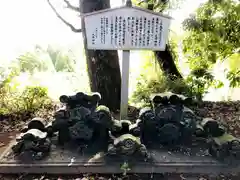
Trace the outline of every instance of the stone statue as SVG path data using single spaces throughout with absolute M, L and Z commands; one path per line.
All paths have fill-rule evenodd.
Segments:
M 113 138 L 113 142 L 109 144 L 108 149 L 108 153 L 111 155 L 120 155 L 127 156 L 138 155 L 142 157 L 147 158 L 149 157 L 149 155 L 145 146 L 146 145 L 141 144 L 140 139 L 139 137 L 136 137 L 130 134 L 124 134 L 116 138 Z
M 208 141 L 209 149 L 210 154 L 218 159 L 222 159 L 226 157 L 234 157 L 234 159 L 239 159 L 240 151 L 240 140 L 231 135 L 226 133 L 224 128 L 215 120 L 211 118 L 202 118 L 195 115 L 195 114 L 189 107 L 194 101 L 190 98 L 186 97 L 182 95 L 176 94 L 169 92 L 165 92 L 167 93 L 163 93 L 152 95 L 151 99 L 152 103 L 152 107 L 142 108 L 139 114 L 140 123 L 139 123 L 141 135 L 142 143 L 147 144 L 160 143 L 164 145 L 173 145 L 177 143 L 183 143 L 191 140 L 191 137 L 199 137 L 204 138 Z
M 114 123 L 109 109 L 105 106 L 100 106 L 96 107 L 94 111 L 92 111 L 88 108 L 82 106 L 69 109 L 61 109 L 55 113 L 55 119 L 52 123 L 52 125 L 48 127 L 53 133 L 58 132 L 58 138 L 59 144 L 63 145 L 68 142 L 72 141 L 84 143 L 88 143 L 98 141 L 107 142 L 108 136 L 108 132 Z
M 128 120 L 116 120 L 112 130 L 109 132 L 111 140 L 108 147 L 108 153 L 111 155 L 124 156 L 128 157 L 132 156 L 136 156 L 145 158 L 149 158 L 149 155 L 147 150 L 144 144 L 141 143 L 140 136 L 140 127 L 138 126 L 138 122 L 134 123 L 130 123 L 132 122 Z
M 72 109 L 78 107 L 83 107 L 87 108 L 91 110 L 93 110 L 97 107 L 99 102 L 101 99 L 101 95 L 98 93 L 97 92 L 92 94 L 93 95 L 89 95 L 82 92 L 79 92 L 74 95 L 70 96 L 64 95 L 60 96 L 59 101 L 65 104 L 66 104 L 67 108 Z
M 134 122 L 127 120 L 118 120 L 114 119 L 108 107 L 98 104 L 102 97 L 98 92 L 91 95 L 79 92 L 72 96 L 62 95 L 59 99 L 66 106 L 55 112 L 53 121 L 47 126 L 44 125 L 44 119 L 39 118 L 35 118 L 30 121 L 26 127 L 22 129 L 21 133 L 12 149 L 15 155 L 19 157 L 24 157 L 24 160 L 28 159 L 33 160 L 41 159 L 47 155 L 50 151 L 52 137 L 57 134 L 59 144 L 63 145 L 69 142 L 76 144 L 100 144 L 96 145 L 107 150 L 109 155 L 129 157 L 134 157 L 136 156 L 146 158 L 150 157 L 146 147 L 155 144 L 160 144 L 170 146 L 187 142 L 191 142 L 192 138 L 197 137 L 205 138 L 208 141 L 209 153 L 218 159 L 223 159 L 226 157 L 233 157 L 233 159 L 239 159 L 240 153 L 240 140 L 231 135 L 226 133 L 224 128 L 215 120 L 211 118 L 203 118 L 196 116 L 194 112 L 190 109 L 190 105 L 193 104 L 193 99 L 185 96 L 169 92 L 156 94 L 151 97 L 152 106 L 143 108 L 140 110 L 138 119 Z
M 223 135 L 216 137 L 210 139 L 208 145 L 209 143 L 209 153 L 214 157 L 215 157 L 220 160 L 224 160 L 227 156 L 228 159 L 230 157 L 231 160 L 239 160 L 240 158 L 240 140 L 237 138 L 229 134 L 225 133 Z
M 173 145 L 177 143 L 181 142 L 182 139 L 186 140 L 186 137 L 190 137 L 194 134 L 196 127 L 196 122 L 194 118 L 194 115 L 190 116 L 188 109 L 180 104 L 176 105 L 168 104 L 159 104 L 157 107 L 155 104 L 155 109 L 153 110 L 150 108 L 145 108 L 140 111 L 139 118 L 142 121 L 141 124 L 142 139 L 144 143 L 149 144 L 156 142 L 167 145 Z
M 21 158 L 23 161 L 30 160 L 38 160 L 43 158 L 50 152 L 51 142 L 47 135 L 47 133 L 44 125 L 41 118 L 34 118 L 33 120 L 28 123 L 28 127 L 24 128 L 21 133 L 19 137 L 16 138 L 16 143 L 12 148 L 14 154 Z

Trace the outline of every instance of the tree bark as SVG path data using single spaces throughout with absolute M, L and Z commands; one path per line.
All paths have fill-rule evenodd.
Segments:
M 90 81 L 90 85 L 91 91 L 95 92 L 99 92 L 102 96 L 102 100 L 101 100 L 100 104 L 106 105 L 110 110 L 114 112 L 120 109 L 121 80 L 121 76 L 119 64 L 119 60 L 117 51 L 97 50 L 88 50 L 86 46 L 87 42 L 86 39 L 85 34 L 83 34 L 84 42 L 84 47 L 87 61 L 88 73 Z M 110 8 L 110 0 L 80 0 L 80 13 L 87 13 L 104 9 Z M 82 21 L 82 29 L 85 28 L 83 20 Z
M 163 51 L 155 51 L 154 53 L 159 65 L 163 72 L 165 76 L 171 79 L 171 80 L 175 80 L 181 78 L 181 79 L 183 78 L 181 74 L 178 70 L 174 61 L 174 58 L 170 48 L 169 45 L 166 45 L 166 49 Z

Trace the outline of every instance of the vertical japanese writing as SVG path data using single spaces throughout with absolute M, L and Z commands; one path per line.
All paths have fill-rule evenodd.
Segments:
M 134 35 L 135 33 L 134 28 L 135 22 L 135 18 L 133 17 L 131 17 L 132 21 L 131 19 L 131 45 L 133 46 L 135 42 Z
M 107 17 L 105 17 L 106 25 L 106 35 L 108 35 L 109 31 L 109 18 Z
M 138 46 L 142 46 L 142 44 L 143 38 L 142 40 L 143 32 L 143 19 L 144 18 L 140 17 L 139 22 L 139 33 L 137 34 L 138 38 L 138 43 L 139 41 Z
M 103 25 L 103 44 L 105 44 L 106 40 L 106 17 L 104 17 L 103 22 L 104 22 Z
M 125 45 L 126 31 L 126 20 L 124 17 L 123 22 L 123 32 L 122 41 L 122 45 Z
M 128 16 L 127 19 L 127 31 L 125 35 L 125 39 L 127 35 L 128 39 L 124 40 L 126 41 L 130 43 L 130 44 L 127 45 L 131 45 L 132 44 L 131 31 L 131 17 Z
M 161 46 L 162 36 L 162 22 L 160 19 L 159 28 L 160 33 L 159 31 L 159 37 L 158 46 L 160 47 Z
M 168 18 L 164 18 L 159 15 L 142 11 L 137 9 L 131 8 L 122 8 L 114 10 L 108 11 L 108 10 L 94 14 L 85 15 L 84 18 L 86 28 L 86 32 L 87 44 L 89 49 L 112 49 L 127 50 L 142 49 L 157 50 L 163 47 L 163 43 L 166 39 L 168 28 Z
M 155 30 L 154 27 L 155 26 L 155 18 L 152 18 L 152 21 L 151 21 L 151 36 L 150 37 L 151 37 L 151 43 L 153 43 L 154 40 L 154 30 Z M 152 44 L 153 45 L 153 44 Z
M 157 46 L 158 44 L 158 35 L 159 31 L 158 33 L 159 27 L 159 20 L 160 19 L 156 18 L 155 29 L 154 43 L 154 46 Z
M 113 46 L 113 40 L 114 30 L 113 17 L 111 17 L 110 29 L 111 43 Z
M 92 33 L 92 40 L 91 38 L 92 42 L 91 40 L 92 45 L 95 45 L 96 44 L 96 40 L 98 36 L 97 37 L 98 31 L 98 27 L 97 29 L 96 27 L 95 32 Z
M 121 46 L 122 44 L 122 16 L 119 16 L 118 20 L 119 18 L 118 25 L 118 45 Z
M 148 21 L 147 26 L 147 42 L 146 43 L 148 47 L 150 44 L 150 34 L 151 26 L 151 22 L 149 19 L 148 19 L 147 23 Z
M 139 18 L 136 18 L 135 28 L 136 26 L 135 31 L 135 46 L 138 46 L 138 42 L 139 30 Z
M 117 45 L 117 40 L 118 36 L 117 31 L 118 33 L 118 26 L 117 28 L 118 22 L 118 18 L 116 15 L 115 19 L 115 23 L 114 36 L 115 45 Z
M 101 17 L 100 24 L 100 40 L 102 45 L 104 41 L 104 36 L 103 38 L 104 34 L 104 19 L 105 18 Z
M 142 42 L 143 47 L 146 46 L 146 37 L 147 33 L 146 35 L 147 31 L 147 28 L 146 30 L 147 26 L 147 19 L 145 16 L 143 23 L 143 30 L 144 28 L 143 37 L 143 44 Z
M 95 46 L 95 35 L 96 34 L 92 33 L 92 42 L 91 40 L 93 46 L 94 44 Z
M 131 19 L 128 15 L 127 20 L 127 31 L 129 32 L 126 32 L 130 34 L 132 32 L 130 31 L 131 29 Z

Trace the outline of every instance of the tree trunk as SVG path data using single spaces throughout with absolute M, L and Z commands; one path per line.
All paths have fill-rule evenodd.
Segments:
M 88 73 L 90 81 L 90 87 L 92 92 L 98 92 L 102 95 L 102 99 L 100 103 L 109 107 L 111 111 L 115 112 L 115 111 L 120 109 L 120 105 L 121 83 L 121 76 L 119 64 L 119 60 L 117 51 L 95 50 L 88 50 L 86 46 L 86 38 L 84 33 L 83 35 L 84 41 L 84 45 L 86 56 L 87 61 Z M 108 8 L 110 8 L 110 0 L 80 0 L 80 9 L 81 13 L 87 13 Z M 83 20 L 82 21 L 82 29 L 85 28 Z
M 166 47 L 165 51 L 155 51 L 154 53 L 160 67 L 165 75 L 172 80 L 175 80 L 179 78 L 183 78 L 181 74 L 178 70 L 174 61 L 174 59 L 171 51 L 169 45 L 166 45 Z

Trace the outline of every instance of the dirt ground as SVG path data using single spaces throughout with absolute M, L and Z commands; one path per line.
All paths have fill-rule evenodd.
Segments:
M 0 154 L 2 154 L 5 150 L 9 143 L 13 140 L 14 140 L 18 132 L 14 131 L 16 132 L 13 131 L 11 132 L 0 132 Z

